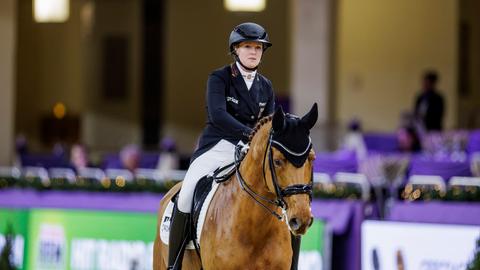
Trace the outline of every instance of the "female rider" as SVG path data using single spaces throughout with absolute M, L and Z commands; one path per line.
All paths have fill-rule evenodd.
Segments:
M 229 50 L 235 61 L 231 64 L 225 66 L 212 72 L 208 78 L 206 96 L 208 117 L 207 124 L 200 138 L 198 148 L 194 153 L 179 194 L 177 204 L 173 211 L 169 243 L 169 269 L 181 269 L 186 238 L 190 227 L 189 223 L 194 190 L 197 183 L 201 178 L 221 166 L 233 162 L 235 146 L 239 141 L 248 142 L 248 138 L 253 128 L 259 119 L 274 113 L 274 94 L 271 82 L 257 71 L 264 52 L 272 45 L 264 28 L 258 24 L 247 22 L 236 26 L 232 31 L 229 38 Z M 294 261 L 298 257 L 299 241 L 292 241 L 294 252 Z

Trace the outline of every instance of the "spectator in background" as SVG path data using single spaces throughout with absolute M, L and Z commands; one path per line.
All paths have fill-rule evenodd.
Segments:
M 414 109 L 415 117 L 422 125 L 426 131 L 441 131 L 442 127 L 444 112 L 444 100 L 441 94 L 437 90 L 436 86 L 438 79 L 438 74 L 434 71 L 427 71 L 423 77 L 423 88 L 421 93 L 417 96 Z
M 67 159 L 67 152 L 66 148 L 64 144 L 60 142 L 56 142 L 53 146 L 52 151 L 53 156 L 60 158 Z
M 362 132 L 361 123 L 358 119 L 352 119 L 348 125 L 348 129 L 346 134 L 342 143 L 342 150 L 347 150 L 355 152 L 357 160 L 363 160 L 367 155 L 367 151 Z
M 15 139 L 15 149 L 17 154 L 19 155 L 23 155 L 28 153 L 28 143 L 27 139 L 24 134 L 19 134 Z
M 22 167 L 22 156 L 24 156 L 28 154 L 29 153 L 28 144 L 27 138 L 22 134 L 20 134 L 16 136 L 15 141 L 15 149 L 14 166 L 20 168 Z
M 84 145 L 80 144 L 73 144 L 70 150 L 70 163 L 78 173 L 78 169 L 82 169 L 90 166 L 87 149 Z
M 397 132 L 397 138 L 399 145 L 400 150 L 403 152 L 417 152 L 421 151 L 421 145 L 419 137 L 414 127 L 410 126 L 405 126 L 407 127 L 401 127 Z
M 120 159 L 122 163 L 123 168 L 127 169 L 132 172 L 134 172 L 138 167 L 140 159 L 140 154 L 141 156 L 140 150 L 138 146 L 134 144 L 131 144 L 126 146 L 121 150 L 120 155 Z
M 159 158 L 157 166 L 157 169 L 161 171 L 166 171 L 177 170 L 179 167 L 179 157 L 177 153 L 176 145 L 174 139 L 170 137 L 164 137 L 161 142 L 160 147 L 161 152 Z

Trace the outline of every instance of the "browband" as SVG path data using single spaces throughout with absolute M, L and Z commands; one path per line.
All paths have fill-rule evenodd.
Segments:
M 309 136 L 309 142 L 306 149 L 302 152 L 301 153 L 295 152 L 291 150 L 279 142 L 275 140 L 272 139 L 272 144 L 276 144 L 275 145 L 280 147 L 290 154 L 296 156 L 304 156 L 310 149 L 312 145 L 311 139 Z

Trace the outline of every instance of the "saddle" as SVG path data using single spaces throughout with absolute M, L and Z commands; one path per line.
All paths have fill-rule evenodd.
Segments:
M 197 184 L 194 193 L 192 208 L 192 225 L 193 239 L 199 239 L 198 235 L 197 226 L 199 222 L 200 216 L 202 209 L 207 197 L 212 189 L 213 182 L 220 183 L 227 181 L 235 173 L 235 169 L 234 162 L 223 167 L 220 167 L 215 170 L 212 175 L 204 176 Z
M 235 172 L 234 162 L 223 167 L 220 167 L 211 174 L 203 177 L 198 181 L 194 191 L 193 202 L 192 204 L 190 226 L 190 234 L 187 239 L 190 244 L 185 248 L 190 249 L 199 249 L 198 243 L 199 245 L 200 236 L 207 210 L 211 200 L 218 186 L 218 183 L 226 182 Z M 176 204 L 178 199 L 179 191 L 171 198 L 172 208 L 173 210 L 173 204 Z M 161 227 L 163 233 L 169 229 Z M 166 236 L 164 240 L 169 239 Z M 165 242 L 168 243 L 168 240 Z

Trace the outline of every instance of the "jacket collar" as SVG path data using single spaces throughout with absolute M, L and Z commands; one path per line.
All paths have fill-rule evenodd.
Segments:
M 257 111 L 255 107 L 255 104 L 257 108 L 259 104 L 256 104 L 256 100 L 255 95 L 259 95 L 258 94 L 258 90 L 253 87 L 257 87 L 258 83 L 257 81 L 258 79 L 258 71 L 255 77 L 255 79 L 250 90 L 251 91 L 249 91 L 243 78 L 236 64 L 232 63 L 230 66 L 231 70 L 232 82 L 233 86 L 238 90 L 239 95 L 241 95 L 244 100 L 248 101 L 247 104 L 248 107 L 251 111 L 251 113 L 255 113 Z M 254 93 L 255 92 L 250 93 L 252 91 L 257 91 Z

